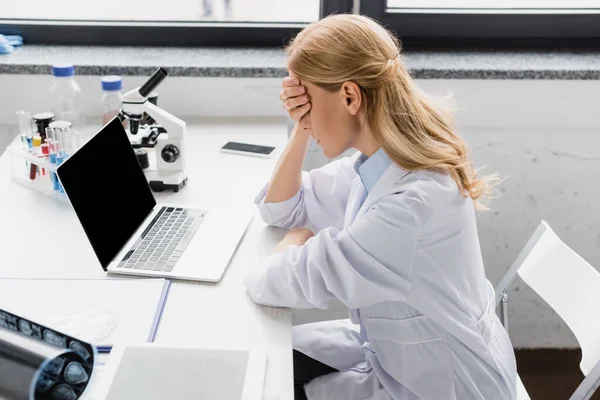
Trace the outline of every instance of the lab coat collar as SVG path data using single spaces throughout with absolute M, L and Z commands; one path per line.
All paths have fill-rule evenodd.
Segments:
M 373 187 L 393 162 L 385 152 L 383 148 L 379 148 L 374 154 L 368 157 L 362 153 L 355 162 L 354 167 L 355 170 L 360 177 L 367 192 L 370 193 Z
M 347 207 L 345 219 L 345 226 L 349 226 L 358 216 L 362 216 L 370 207 L 380 199 L 385 196 L 399 191 L 398 187 L 401 180 L 411 172 L 403 169 L 392 162 L 383 173 L 368 193 L 359 176 L 354 179 Z
M 355 217 L 356 218 L 363 215 L 370 207 L 382 198 L 388 195 L 401 191 L 398 187 L 402 185 L 401 181 L 412 172 L 402 168 L 395 163 L 392 162 L 372 188 Z

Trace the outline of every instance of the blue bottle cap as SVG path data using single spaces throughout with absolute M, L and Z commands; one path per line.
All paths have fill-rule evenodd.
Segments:
M 102 78 L 102 89 L 105 91 L 117 91 L 122 89 L 122 80 L 120 76 L 106 76 Z
M 55 64 L 53 65 L 52 66 L 52 72 L 54 76 L 59 77 L 66 77 L 73 76 L 75 72 L 74 70 L 74 66 L 71 64 Z

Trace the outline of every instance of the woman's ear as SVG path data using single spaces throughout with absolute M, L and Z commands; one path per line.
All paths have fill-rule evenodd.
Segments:
M 351 115 L 356 116 L 360 109 L 363 99 L 362 92 L 359 86 L 355 82 L 349 81 L 345 81 L 342 85 L 340 92 L 344 102 L 345 107 Z

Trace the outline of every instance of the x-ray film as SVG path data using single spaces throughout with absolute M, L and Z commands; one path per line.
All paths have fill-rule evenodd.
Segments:
M 0 309 L 0 398 L 11 400 L 75 400 L 80 398 L 90 381 L 97 353 L 95 347 L 87 343 L 8 312 Z

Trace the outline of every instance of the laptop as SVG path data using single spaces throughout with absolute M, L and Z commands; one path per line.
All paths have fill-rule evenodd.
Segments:
M 98 400 L 129 400 L 133 399 L 156 400 L 174 399 L 183 400 L 262 400 L 267 362 L 266 352 L 258 349 L 249 350 L 189 348 L 151 344 L 138 345 L 115 346 L 102 370 L 102 374 L 93 387 L 93 397 Z
M 116 117 L 57 168 L 57 175 L 103 269 L 109 273 L 213 282 L 218 282 L 222 277 L 247 227 L 252 215 L 252 207 L 214 209 L 157 203 L 134 153 L 122 123 Z

